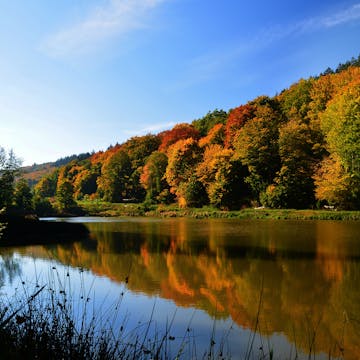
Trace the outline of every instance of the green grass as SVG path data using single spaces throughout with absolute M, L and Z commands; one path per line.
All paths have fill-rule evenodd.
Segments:
M 115 216 L 144 216 L 146 211 L 146 207 L 142 204 L 126 203 L 112 203 L 99 200 L 81 200 L 83 201 L 78 201 L 78 205 L 84 210 L 87 215 L 92 216 L 117 217 Z
M 154 205 L 123 203 L 110 203 L 97 200 L 91 201 L 78 201 L 79 204 L 87 215 L 94 216 L 131 216 L 170 217 L 186 217 L 203 219 L 206 218 L 221 218 L 252 219 L 311 220 L 360 220 L 360 211 L 345 211 L 323 210 L 306 210 L 284 209 L 254 209 L 250 208 L 234 211 L 226 211 L 207 206 L 200 208 L 189 208 L 181 209 L 177 204 L 167 205 Z
M 149 207 L 143 204 L 118 204 L 102 203 L 104 207 L 98 212 L 88 204 L 92 215 L 107 216 L 141 216 L 164 217 L 187 217 L 201 219 L 211 218 L 236 219 L 270 219 L 274 220 L 278 219 L 285 220 L 360 220 L 360 211 L 344 211 L 322 210 L 306 210 L 284 209 L 246 209 L 234 211 L 230 211 L 220 210 L 210 206 L 206 206 L 201 208 L 187 208 L 183 209 L 176 205 L 153 205 Z M 84 207 L 85 211 L 88 209 Z

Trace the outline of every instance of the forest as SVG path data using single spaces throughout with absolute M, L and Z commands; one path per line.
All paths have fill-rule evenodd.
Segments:
M 273 97 L 261 96 L 228 111 L 217 109 L 208 113 L 202 118 L 178 124 L 171 129 L 159 133 L 133 137 L 121 144 L 110 146 L 107 150 L 72 158 L 68 162 L 42 177 L 31 190 L 26 181 L 19 178 L 16 158 L 2 149 L 0 163 L 0 188 L 7 190 L 1 192 L 0 207 L 13 206 L 27 210 L 32 209 L 40 213 L 55 206 L 61 211 L 65 212 L 75 208 L 77 200 L 101 200 L 114 203 L 129 202 L 153 204 L 169 204 L 175 202 L 181 207 L 200 207 L 207 205 L 224 210 L 229 210 L 253 207 L 306 209 L 330 206 L 339 209 L 360 210 L 360 57 L 339 65 L 336 70 L 328 69 L 320 75 L 300 80 Z

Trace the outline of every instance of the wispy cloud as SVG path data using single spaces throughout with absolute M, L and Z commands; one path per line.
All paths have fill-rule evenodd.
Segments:
M 322 17 L 323 18 L 318 18 L 318 26 L 321 27 L 332 27 L 343 24 L 355 21 L 360 19 L 360 3 L 357 3 L 348 8 L 328 16 Z
M 150 12 L 166 0 L 107 0 L 103 6 L 99 6 L 90 10 L 87 16 L 81 21 L 69 27 L 49 36 L 46 40 L 43 47 L 48 54 L 57 57 L 70 56 L 82 54 L 91 52 L 95 50 L 104 42 L 112 38 L 120 36 L 137 29 L 146 28 L 146 24 L 147 18 Z
M 147 134 L 152 133 L 152 134 L 160 132 L 166 130 L 170 129 L 176 125 L 176 122 L 166 122 L 162 123 L 157 123 L 143 128 L 130 131 L 128 130 L 124 130 L 123 132 L 129 136 L 133 136 L 141 134 Z
M 287 38 L 294 36 L 299 36 L 321 30 L 324 30 L 358 21 L 360 20 L 360 3 L 356 3 L 344 9 L 344 8 L 329 14 L 310 17 L 291 24 L 280 24 L 267 28 L 262 29 L 255 35 L 251 38 L 246 38 L 238 39 L 237 43 L 233 43 L 229 44 L 225 47 L 219 48 L 197 57 L 189 61 L 186 69 L 180 81 L 173 86 L 174 89 L 184 88 L 216 78 L 234 63 L 250 57 L 254 54 L 267 48 L 273 44 Z M 251 74 L 244 74 L 244 81 L 251 77 Z
M 321 30 L 325 30 L 334 27 L 358 21 L 360 20 L 360 3 L 356 3 L 344 9 L 339 10 L 330 14 L 311 17 L 289 24 L 281 24 L 264 29 L 257 34 L 254 39 L 251 39 L 250 43 L 253 44 L 253 49 L 263 48 L 272 43 L 281 40 L 290 36 L 296 36 Z

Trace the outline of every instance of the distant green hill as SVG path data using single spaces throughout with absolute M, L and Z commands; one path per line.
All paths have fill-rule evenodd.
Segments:
M 26 166 L 21 168 L 22 175 L 28 182 L 30 186 L 34 186 L 41 178 L 51 173 L 58 168 L 62 166 L 66 165 L 72 161 L 75 160 L 79 161 L 87 159 L 92 155 L 88 153 L 82 153 L 77 155 L 75 154 L 61 158 L 53 162 L 44 163 L 40 164 L 34 164 L 30 166 Z

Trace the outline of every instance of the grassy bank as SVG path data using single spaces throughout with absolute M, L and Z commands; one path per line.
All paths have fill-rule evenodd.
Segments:
M 225 218 L 248 219 L 253 219 L 312 220 L 360 220 L 360 211 L 313 210 L 277 209 L 246 209 L 235 211 L 223 211 L 209 206 L 200 208 L 188 208 L 184 209 L 180 208 L 176 205 L 154 205 L 123 203 L 111 203 L 95 200 L 93 201 L 80 201 L 79 204 L 86 214 L 92 216 L 140 216 L 163 217 L 176 217 L 205 218 Z

